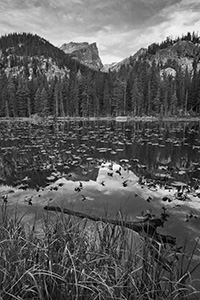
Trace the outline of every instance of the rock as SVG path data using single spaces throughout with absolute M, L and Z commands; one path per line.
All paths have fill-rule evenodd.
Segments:
M 61 46 L 60 49 L 71 56 L 72 58 L 77 59 L 83 64 L 93 69 L 98 70 L 103 68 L 103 65 L 99 56 L 98 48 L 95 42 L 90 44 L 86 42 L 81 43 L 71 42 L 67 44 L 66 43 Z
M 171 75 L 173 79 L 176 77 L 176 72 L 173 68 L 169 67 L 167 68 L 165 68 L 160 71 L 161 80 L 162 79 L 164 79 L 164 76 L 168 76 Z

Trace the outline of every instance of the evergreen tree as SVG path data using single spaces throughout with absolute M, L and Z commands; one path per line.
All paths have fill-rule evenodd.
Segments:
M 58 82 L 55 87 L 54 94 L 54 109 L 53 114 L 55 119 L 57 119 L 59 115 L 59 94 L 60 94 Z
M 0 78 L 0 116 L 3 117 L 6 115 L 5 109 L 6 109 L 7 93 L 7 83 L 8 85 L 7 77 L 4 71 L 1 71 Z
M 142 62 L 141 63 L 139 75 L 139 82 L 141 83 L 142 89 L 142 99 L 141 99 L 143 103 L 141 103 L 141 114 L 147 114 L 148 112 L 148 102 L 151 101 L 151 95 L 149 95 L 150 89 L 149 83 L 150 77 L 150 66 L 148 62 L 146 61 Z M 148 98 L 149 96 L 149 100 Z
M 62 84 L 62 89 L 63 105 L 65 115 L 69 116 L 70 114 L 70 105 L 69 88 L 69 80 L 67 76 L 66 75 L 63 79 Z
M 175 90 L 173 96 L 172 94 L 171 103 L 171 113 L 172 115 L 176 115 L 177 113 L 178 103 L 178 99 L 176 93 L 176 92 Z
M 44 116 L 48 116 L 49 114 L 48 99 L 47 93 L 44 87 L 41 92 L 40 99 L 40 115 L 44 117 Z
M 103 97 L 102 110 L 102 114 L 106 116 L 111 116 L 111 99 L 110 88 L 108 79 L 106 79 L 104 87 Z
M 136 116 L 142 115 L 144 110 L 143 107 L 143 98 L 141 85 L 137 78 L 135 78 L 133 85 L 131 94 L 132 104 L 133 115 Z
M 180 66 L 179 68 L 177 68 L 176 76 L 175 80 L 176 84 L 176 89 L 178 101 L 178 106 L 181 112 L 182 111 L 183 113 L 184 109 L 185 92 L 185 87 L 184 74 Z
M 81 81 L 79 79 L 79 89 L 80 91 L 79 96 L 80 100 L 81 116 L 85 117 L 89 117 L 92 110 L 93 109 L 92 104 L 91 96 L 92 92 L 91 91 L 91 87 L 92 81 L 91 83 L 91 78 L 88 74 L 87 76 L 84 76 Z
M 27 117 L 28 113 L 28 104 L 29 92 L 26 79 L 24 76 L 18 78 L 18 85 L 16 95 L 16 99 L 17 115 L 20 117 Z
M 28 117 L 30 117 L 32 113 L 31 108 L 31 101 L 30 97 L 28 97 L 27 104 L 27 113 Z
M 79 116 L 80 114 L 80 98 L 79 89 L 79 85 L 77 81 L 75 81 L 72 91 L 72 96 L 73 94 L 71 101 L 71 115 L 74 116 Z
M 161 95 L 160 88 L 158 88 L 156 96 L 154 99 L 154 110 L 156 115 L 158 115 L 161 111 Z
M 39 114 L 42 112 L 41 103 L 41 94 L 42 88 L 43 87 L 39 86 L 35 94 L 34 101 L 34 113 Z
M 8 99 L 8 103 L 7 103 L 9 111 L 10 111 L 10 115 L 11 117 L 15 117 L 17 115 L 16 106 L 16 89 L 14 79 L 12 76 L 9 76 L 8 80 L 7 91 Z
M 117 116 L 123 114 L 124 110 L 124 99 L 123 94 L 124 96 L 123 90 L 124 90 L 122 81 L 118 78 L 117 78 L 114 83 L 113 89 L 112 100 L 112 114 Z
M 163 107 L 163 111 L 165 116 L 169 115 L 168 114 L 168 91 L 166 87 L 164 90 L 163 104 L 162 102 Z
M 60 97 L 59 98 L 60 102 L 59 106 L 60 110 L 60 115 L 61 117 L 65 117 L 65 113 L 63 99 L 62 91 L 61 90 L 59 95 Z
M 35 98 L 37 90 L 41 83 L 39 78 L 37 78 L 33 76 L 31 80 L 28 81 L 28 87 L 29 91 L 30 103 L 31 114 L 35 113 Z
M 152 111 L 152 102 L 151 87 L 151 83 L 149 79 L 148 83 L 148 87 L 147 98 L 147 115 L 151 115 Z
M 5 115 L 7 118 L 10 117 L 10 114 L 8 101 L 6 98 L 5 107 Z

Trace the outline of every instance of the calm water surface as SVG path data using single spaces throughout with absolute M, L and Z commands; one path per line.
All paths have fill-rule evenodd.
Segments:
M 182 182 L 190 185 L 194 191 L 199 188 L 200 178 L 200 123 L 184 123 L 130 122 L 126 123 L 98 121 L 99 122 L 69 122 L 43 127 L 22 122 L 16 123 L 0 122 L 0 171 L 1 195 L 10 188 L 15 192 L 8 195 L 9 203 L 18 203 L 31 214 L 36 206 L 40 208 L 48 202 L 60 204 L 67 207 L 93 214 L 115 216 L 119 211 L 130 218 L 134 219 L 142 213 L 149 211 L 159 215 L 164 204 L 170 212 L 170 221 L 163 230 L 175 234 L 178 238 L 183 240 L 184 234 L 189 232 L 189 238 L 198 238 L 200 222 L 199 212 L 200 198 L 195 194 L 195 202 L 182 201 L 181 205 L 170 203 L 163 203 L 161 195 L 137 185 L 138 178 L 148 178 L 162 185 Z M 26 201 L 31 195 L 33 206 L 28 206 Z M 149 194 L 152 201 L 147 201 Z M 188 219 L 189 213 L 193 216 Z
M 46 175 L 51 173 L 53 168 L 68 173 L 72 171 L 78 171 L 79 166 L 86 167 L 91 157 L 95 163 L 108 160 L 118 163 L 123 159 L 128 159 L 130 164 L 129 168 L 138 175 L 145 170 L 151 172 L 160 171 L 163 167 L 173 168 L 177 173 L 184 168 L 190 172 L 182 180 L 195 178 L 200 180 L 200 136 L 199 123 L 143 123 L 89 122 L 70 122 L 56 126 L 40 127 L 24 123 L 4 123 L 0 122 L 0 178 L 1 182 L 11 185 L 15 185 L 26 176 L 31 176 L 30 187 L 46 184 Z

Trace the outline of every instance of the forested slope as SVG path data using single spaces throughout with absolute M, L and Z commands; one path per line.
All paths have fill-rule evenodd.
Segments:
M 200 111 L 200 66 L 199 61 L 200 53 L 199 38 L 197 34 L 189 34 L 173 40 L 168 38 L 160 44 L 152 44 L 139 55 L 134 55 L 129 58 L 129 63 L 123 64 L 116 70 L 107 72 L 96 71 L 85 66 L 39 36 L 26 33 L 19 34 L 15 33 L 0 38 L 0 117 L 27 117 L 33 114 L 60 116 L 79 116 L 83 117 L 96 116 L 112 116 L 123 115 L 139 116 L 148 115 L 152 116 L 191 115 L 198 115 Z

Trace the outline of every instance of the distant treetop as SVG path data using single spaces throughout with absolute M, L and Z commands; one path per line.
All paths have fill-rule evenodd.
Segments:
M 174 39 L 170 37 L 167 37 L 166 40 L 160 43 L 154 43 L 149 46 L 147 50 L 147 53 L 151 55 L 157 54 L 156 53 L 157 51 L 168 48 L 170 46 L 171 46 L 180 41 L 189 41 L 193 43 L 194 44 L 200 44 L 200 38 L 198 35 L 198 33 L 193 32 L 192 35 L 189 31 L 187 34 L 182 36 L 181 38 L 179 37 L 178 37 Z

